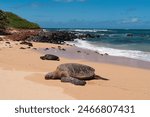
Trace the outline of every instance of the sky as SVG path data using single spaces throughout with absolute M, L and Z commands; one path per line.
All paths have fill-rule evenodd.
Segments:
M 0 9 L 7 11 L 10 11 L 30 21 L 38 23 L 41 27 L 46 28 L 103 28 L 101 29 L 116 28 L 135 29 L 137 28 L 150 29 L 150 0 L 0 0 Z

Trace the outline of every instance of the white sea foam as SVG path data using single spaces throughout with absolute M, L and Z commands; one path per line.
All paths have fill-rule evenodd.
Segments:
M 42 29 L 44 33 L 45 32 L 49 32 L 45 29 Z
M 94 45 L 90 43 L 87 41 L 79 39 L 77 39 L 73 42 L 66 42 L 72 45 L 74 44 L 78 47 L 91 50 L 96 51 L 100 53 L 108 53 L 110 55 L 114 56 L 118 56 L 130 58 L 141 60 L 145 61 L 149 61 L 150 63 L 150 52 L 146 52 L 134 50 L 127 50 L 117 49 L 105 47 L 100 46 L 96 45 Z
M 99 32 L 97 31 L 106 32 L 109 30 L 102 30 L 90 29 L 92 30 L 84 29 L 76 29 L 73 31 L 82 32 Z

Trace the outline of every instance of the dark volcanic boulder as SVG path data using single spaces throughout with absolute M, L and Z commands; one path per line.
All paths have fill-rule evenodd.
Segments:
M 8 30 L 0 29 L 0 35 L 9 35 L 9 32 L 6 31 Z
M 43 60 L 54 60 L 59 61 L 60 60 L 58 56 L 53 55 L 49 54 L 46 54 L 46 55 L 39 57 Z
M 27 40 L 37 42 L 45 42 L 57 44 L 61 44 L 65 42 L 63 41 L 72 41 L 78 37 L 74 34 L 70 32 L 64 31 L 51 31 L 49 32 L 42 32 L 40 33 L 36 36 L 32 36 L 27 39 Z
M 21 47 L 19 48 L 21 49 L 25 49 L 27 48 Z
M 25 41 L 23 41 L 19 44 L 27 45 L 31 47 L 33 47 L 33 44 L 29 42 Z
M 3 38 L 0 37 L 0 41 L 3 41 Z
M 29 36 L 31 37 L 27 38 L 28 41 L 41 42 L 51 43 L 58 44 L 64 44 L 66 40 L 67 41 L 74 41 L 74 39 L 84 39 L 91 38 L 95 38 L 95 35 L 93 34 L 87 34 L 74 32 L 66 31 L 53 31 L 43 32 L 43 31 L 41 32 L 37 35 Z

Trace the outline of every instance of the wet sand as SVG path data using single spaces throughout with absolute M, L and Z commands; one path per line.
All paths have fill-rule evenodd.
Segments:
M 150 62 L 134 59 L 123 57 L 119 57 L 107 55 L 107 53 L 103 54 L 97 53 L 97 52 L 85 49 L 73 46 L 72 47 L 68 47 L 65 51 L 61 50 L 61 52 L 57 47 L 56 49 L 50 48 L 48 49 L 50 50 L 44 50 L 46 49 L 40 48 L 38 50 L 39 52 L 44 54 L 48 54 L 50 53 L 58 56 L 67 58 L 72 59 L 81 59 L 94 62 L 110 64 L 114 64 L 126 66 L 133 67 L 137 68 L 150 69 Z

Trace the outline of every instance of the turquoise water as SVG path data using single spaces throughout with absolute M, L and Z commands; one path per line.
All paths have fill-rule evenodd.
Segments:
M 48 29 L 51 30 L 64 30 L 76 32 L 85 34 L 89 33 L 93 35 L 98 35 L 98 37 L 84 40 L 78 39 L 77 39 L 73 42 L 69 42 L 67 43 L 74 44 L 79 47 L 88 49 L 96 51 L 100 53 L 107 53 L 113 56 L 119 56 L 137 59 L 145 61 L 150 61 L 150 30 L 144 30 L 140 29 L 140 30 L 135 29 L 137 30 L 117 29 Z
M 136 50 L 144 51 L 146 52 L 150 52 L 150 30 L 107 30 L 109 31 L 101 32 L 98 31 L 97 34 L 101 34 L 102 36 L 99 38 L 90 39 L 86 40 L 93 44 L 100 45 L 102 45 L 108 47 L 119 49 Z

